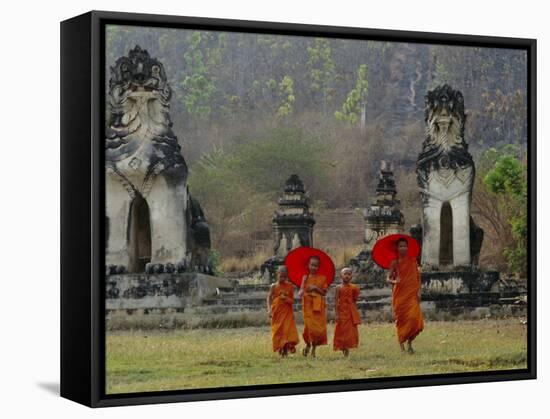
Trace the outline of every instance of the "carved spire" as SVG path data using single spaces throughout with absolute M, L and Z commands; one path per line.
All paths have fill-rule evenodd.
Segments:
M 402 230 L 404 223 L 404 218 L 400 208 L 400 201 L 396 197 L 397 192 L 391 163 L 382 160 L 379 176 L 379 181 L 376 190 L 376 196 L 371 205 L 366 209 L 365 214 L 366 229 L 365 232 L 365 241 L 367 250 L 371 249 L 376 240 L 388 234 L 399 232 Z
M 310 211 L 309 206 L 309 201 L 305 189 L 304 184 L 297 174 L 292 174 L 285 183 L 283 196 L 278 199 L 279 209 L 277 210 L 273 219 L 274 222 L 282 222 L 285 217 L 296 217 L 300 218 L 302 222 L 314 224 L 313 215 Z
M 280 257 L 286 256 L 287 252 L 292 248 L 300 246 L 312 246 L 313 237 L 312 233 L 315 222 L 313 214 L 310 210 L 306 191 L 302 181 L 296 174 L 292 174 L 285 183 L 283 196 L 278 199 L 279 208 L 276 210 L 272 219 L 274 234 L 274 253 Z

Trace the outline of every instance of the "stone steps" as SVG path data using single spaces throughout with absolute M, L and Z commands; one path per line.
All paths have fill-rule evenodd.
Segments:
M 237 285 L 231 293 L 247 293 L 262 292 L 268 294 L 271 284 L 248 284 L 246 285 Z M 373 289 L 372 287 L 365 284 L 355 284 L 358 285 L 361 291 L 366 290 L 370 293 L 376 293 L 374 294 L 391 292 L 389 288 L 377 288 Z M 334 282 L 329 289 L 329 294 L 335 287 Z M 229 294 L 229 292 L 224 292 L 224 294 Z
M 232 312 L 230 313 L 237 312 L 264 311 L 266 309 L 265 300 L 263 305 L 253 304 L 247 304 L 231 305 L 225 304 L 205 306 L 200 306 L 202 313 L 211 312 L 218 314 Z M 359 311 L 378 310 L 386 308 L 390 310 L 391 304 L 385 301 L 375 301 L 373 302 L 358 302 L 357 307 Z M 301 312 L 301 304 L 297 303 L 292 306 L 295 312 Z M 329 304 L 328 312 L 332 312 L 333 310 Z
M 197 273 L 178 274 L 132 275 L 119 275 L 109 276 L 106 281 L 106 312 L 156 312 L 185 311 L 188 307 L 206 315 L 248 311 L 258 313 L 265 311 L 267 297 L 271 284 L 240 284 L 233 278 L 213 277 Z M 509 309 L 520 309 L 527 304 L 527 292 L 518 286 L 513 286 L 512 281 L 494 282 L 497 278 L 490 272 L 486 272 L 482 275 L 468 272 L 424 272 L 422 276 L 423 287 L 422 296 L 422 306 L 429 310 L 441 310 L 458 313 L 465 309 L 482 308 L 486 309 L 495 306 L 505 306 Z M 386 286 L 379 288 L 373 283 L 359 285 L 361 291 L 357 306 L 362 313 L 371 310 L 391 311 L 391 288 Z M 333 312 L 335 283 L 330 286 L 327 296 L 328 311 Z M 301 311 L 301 302 L 295 297 L 294 307 L 297 311 Z
M 261 296 L 252 296 L 248 297 L 238 296 L 226 296 L 215 298 L 208 298 L 203 300 L 201 305 L 258 305 L 265 306 L 266 302 L 266 295 Z M 390 302 L 391 296 L 369 296 L 361 297 L 358 301 L 358 303 L 368 302 L 383 301 Z M 331 297 L 328 297 L 326 302 L 331 306 L 335 300 Z M 300 304 L 297 301 L 296 304 Z
M 513 301 L 518 294 L 514 293 L 485 292 L 451 295 L 424 294 L 421 301 L 432 303 L 438 306 L 447 308 L 460 307 L 465 307 L 473 305 L 478 306 L 485 306 L 493 304 L 505 304 L 507 300 Z M 248 294 L 238 293 L 224 294 L 213 297 L 204 299 L 200 305 L 202 307 L 227 307 L 229 311 L 236 308 L 240 310 L 263 310 L 266 305 L 266 301 L 267 293 Z M 372 295 L 366 294 L 361 295 L 357 302 L 357 306 L 359 310 L 366 310 L 391 306 L 391 292 L 388 288 Z M 333 295 L 331 292 L 327 297 L 327 304 L 329 308 L 333 307 L 334 303 Z M 295 309 L 300 310 L 302 305 L 296 297 L 294 305 Z

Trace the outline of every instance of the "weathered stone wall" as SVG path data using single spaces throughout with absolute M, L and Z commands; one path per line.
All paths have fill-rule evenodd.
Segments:
M 315 246 L 322 249 L 336 247 L 349 247 L 361 245 L 364 240 L 364 222 L 363 215 L 358 210 L 350 209 L 330 209 L 328 210 L 318 211 L 316 215 L 316 226 L 313 235 Z
M 213 297 L 221 293 L 231 291 L 237 283 L 226 278 L 216 277 L 199 273 L 166 273 L 164 274 L 125 274 L 108 276 L 106 280 L 106 310 L 164 309 L 171 308 L 180 310 L 199 304 L 206 299 Z
M 422 275 L 423 292 L 428 294 L 441 295 L 451 294 L 453 295 L 479 293 L 480 292 L 499 292 L 499 281 L 500 273 L 497 271 L 448 271 L 444 272 L 423 272 Z

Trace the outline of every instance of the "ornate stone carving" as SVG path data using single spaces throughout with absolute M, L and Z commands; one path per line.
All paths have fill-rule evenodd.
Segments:
M 371 250 L 375 242 L 386 235 L 403 232 L 404 218 L 400 208 L 400 201 L 396 197 L 397 192 L 395 182 L 393 175 L 393 169 L 391 164 L 383 160 L 380 167 L 379 180 L 376 190 L 376 196 L 372 204 L 365 210 L 365 240 L 366 246 L 365 250 Z
M 418 157 L 416 170 L 422 205 L 422 263 L 425 269 L 441 269 L 446 257 L 451 257 L 451 267 L 471 267 L 481 246 L 480 242 L 473 247 L 471 241 L 471 228 L 478 232 L 474 235 L 479 242 L 479 230 L 469 215 L 475 171 L 475 166 L 464 137 L 466 117 L 464 109 L 464 99 L 462 93 L 446 84 L 428 92 L 425 98 L 425 110 L 426 138 L 423 143 L 422 150 Z
M 107 120 L 105 144 L 106 172 L 106 211 L 109 223 L 106 258 L 108 265 L 122 266 L 131 272 L 147 271 L 153 273 L 183 271 L 190 266 L 205 271 L 208 250 L 210 246 L 209 231 L 200 204 L 191 198 L 186 184 L 188 169 L 176 137 L 172 130 L 170 111 L 171 90 L 162 63 L 151 57 L 147 51 L 137 46 L 126 56 L 120 57 L 112 67 L 107 100 Z
M 312 234 L 315 221 L 312 213 L 309 209 L 309 204 L 304 185 L 298 175 L 292 174 L 285 184 L 283 196 L 278 199 L 279 208 L 275 213 L 272 219 L 275 239 L 274 244 L 274 253 L 280 255 L 283 259 L 293 247 L 306 246 L 312 246 L 313 240 Z
M 373 262 L 371 256 L 372 249 L 377 240 L 387 235 L 399 233 L 403 232 L 404 221 L 404 217 L 400 209 L 400 200 L 396 198 L 397 191 L 393 173 L 393 168 L 391 163 L 382 160 L 381 164 L 375 198 L 372 203 L 365 211 L 365 247 L 359 254 L 350 260 L 350 264 L 355 272 L 359 274 L 358 281 L 362 282 L 365 278 L 370 285 L 377 287 L 383 287 L 386 285 L 385 278 L 386 273 Z

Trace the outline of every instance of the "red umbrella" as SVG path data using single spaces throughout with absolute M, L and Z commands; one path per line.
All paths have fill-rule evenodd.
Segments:
M 376 264 L 385 269 L 389 268 L 392 261 L 398 257 L 397 243 L 399 239 L 403 238 L 407 240 L 408 246 L 407 255 L 416 258 L 420 255 L 420 245 L 416 239 L 408 235 L 402 234 L 392 234 L 378 240 L 375 244 L 372 250 L 372 258 Z
M 320 261 L 319 267 L 317 274 L 326 276 L 329 285 L 333 280 L 335 275 L 335 266 L 329 255 L 322 251 L 322 250 L 310 247 L 298 247 L 287 254 L 284 262 L 287 268 L 290 281 L 300 287 L 302 283 L 303 276 L 308 274 L 309 272 L 308 268 L 309 260 L 312 256 L 317 256 Z

